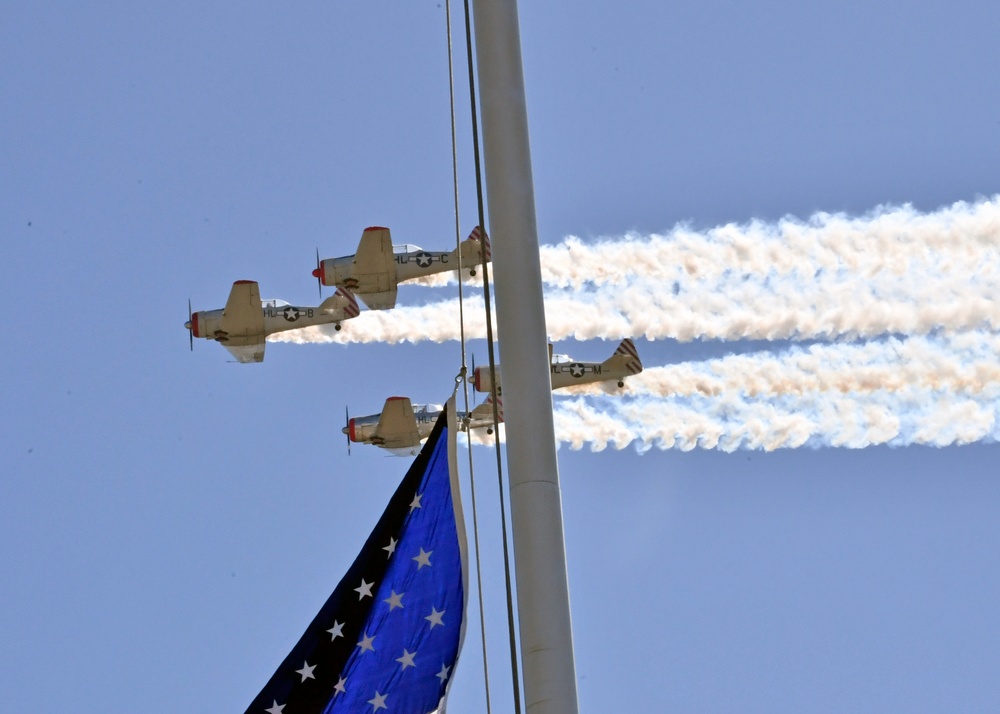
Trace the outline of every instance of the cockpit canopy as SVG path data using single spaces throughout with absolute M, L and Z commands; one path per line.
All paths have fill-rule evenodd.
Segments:
M 440 413 L 443 409 L 443 405 L 437 404 L 424 404 L 422 405 L 413 405 L 414 413 L 417 414 L 433 414 Z
M 409 253 L 418 252 L 423 250 L 421 247 L 413 244 L 402 244 L 398 245 L 393 245 L 393 254 Z
M 262 300 L 262 308 L 275 308 L 289 306 L 290 304 L 289 302 L 279 299 L 274 299 L 270 299 Z

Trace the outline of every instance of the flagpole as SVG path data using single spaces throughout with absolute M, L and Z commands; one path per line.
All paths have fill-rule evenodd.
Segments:
M 493 264 L 497 323 L 502 379 L 524 698 L 528 714 L 577 714 L 578 706 L 561 501 L 553 422 L 548 353 L 518 21 L 516 0 L 473 0 L 476 50 L 482 112 L 482 130 Z

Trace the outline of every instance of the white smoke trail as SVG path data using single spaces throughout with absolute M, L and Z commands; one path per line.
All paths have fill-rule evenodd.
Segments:
M 632 396 L 677 397 L 700 395 L 711 397 L 736 392 L 750 398 L 818 392 L 862 394 L 876 391 L 901 392 L 917 387 L 955 392 L 976 392 L 992 384 L 1000 384 L 1000 334 L 977 332 L 886 339 L 860 344 L 819 344 L 804 348 L 793 347 L 779 353 L 757 352 L 701 361 L 646 368 L 642 373 L 627 378 L 624 389 L 612 381 L 562 389 L 559 394 L 590 396 L 605 394 Z
M 731 224 L 699 232 L 681 224 L 665 235 L 638 235 L 584 242 L 572 235 L 559 244 L 541 247 L 543 281 L 552 286 L 578 290 L 597 285 L 622 285 L 636 279 L 673 280 L 683 277 L 710 281 L 731 272 L 743 275 L 846 273 L 870 276 L 880 271 L 902 274 L 924 264 L 945 273 L 973 269 L 985 259 L 994 258 L 1000 245 L 1000 196 L 971 203 L 959 202 L 930 213 L 920 213 L 911 206 L 882 206 L 861 217 L 850 217 L 843 214 L 817 213 L 805 222 L 788 216 L 774 223 L 754 221 L 741 225 Z
M 877 279 L 857 280 L 839 285 L 821 280 L 774 279 L 766 283 L 744 280 L 709 286 L 688 287 L 676 293 L 643 281 L 618 289 L 592 293 L 558 293 L 546 295 L 546 322 L 550 339 L 620 339 L 624 337 L 686 341 L 698 339 L 828 339 L 872 337 L 888 333 L 925 334 L 941 329 L 962 330 L 979 329 L 1000 330 L 1000 260 L 983 266 L 979 274 L 906 277 L 906 285 L 890 285 Z M 270 335 L 272 341 L 301 343 L 438 342 L 460 339 L 457 299 L 420 306 L 401 306 L 389 311 L 363 311 L 358 318 L 345 322 L 339 334 L 329 325 Z M 466 300 L 466 336 L 477 339 L 486 337 L 482 297 Z
M 398 306 L 391 310 L 373 311 L 364 309 L 357 318 L 343 322 L 341 331 L 337 332 L 332 325 L 315 326 L 273 334 L 267 337 L 268 341 L 302 344 L 337 343 L 345 344 L 373 342 L 395 344 L 406 342 L 414 343 L 426 341 L 439 342 L 460 340 L 459 305 L 458 300 L 448 300 L 437 303 L 421 306 Z M 467 338 L 473 339 L 484 338 L 486 334 L 483 299 L 479 297 L 466 300 L 465 310 Z
M 697 447 L 731 451 L 742 448 L 769 450 L 807 445 L 858 448 L 876 444 L 942 446 L 1000 439 L 1000 337 L 982 332 L 936 338 L 892 339 L 869 345 L 825 345 L 791 350 L 781 355 L 749 355 L 711 360 L 702 364 L 656 369 L 644 384 L 641 374 L 628 380 L 633 396 L 593 398 L 581 397 L 557 402 L 554 416 L 558 440 L 577 449 L 588 443 L 593 450 L 636 444 L 640 450 L 651 448 L 688 450 Z
M 789 216 L 772 223 L 756 220 L 743 224 L 728 224 L 699 232 L 681 223 L 665 234 L 636 234 L 585 241 L 570 235 L 557 244 L 540 245 L 542 281 L 551 287 L 583 291 L 606 285 L 624 285 L 637 280 L 654 280 L 664 284 L 678 280 L 714 281 L 728 274 L 765 276 L 796 273 L 803 276 L 846 273 L 871 276 L 883 271 L 899 275 L 929 267 L 940 273 L 974 272 L 985 260 L 995 260 L 1000 244 L 1000 196 L 973 202 L 959 202 L 929 213 L 921 213 L 910 205 L 878 207 L 862 216 L 818 212 L 805 221 Z M 436 287 L 455 285 L 455 273 L 441 273 L 407 283 Z M 481 284 L 481 276 L 469 280 L 470 284 Z
M 739 448 L 770 450 L 808 445 L 859 448 L 880 444 L 899 445 L 922 444 L 938 446 L 998 440 L 1000 419 L 997 408 L 1000 389 L 995 385 L 977 395 L 964 395 L 919 388 L 896 394 L 878 392 L 862 395 L 811 393 L 757 402 L 735 394 L 709 398 L 699 396 L 682 401 L 643 399 L 616 404 L 608 400 L 599 410 L 582 398 L 559 404 L 554 414 L 557 440 L 579 450 L 586 443 L 596 452 L 610 446 L 620 449 L 634 442 L 641 451 L 651 448 L 689 450 L 697 447 L 733 451 Z
M 687 341 L 698 339 L 828 339 L 871 337 L 886 334 L 927 334 L 937 330 L 1000 329 L 1000 198 L 969 204 L 962 203 L 923 215 L 909 207 L 880 209 L 862 218 L 818 214 L 805 224 L 788 218 L 773 224 L 755 222 L 742 226 L 726 226 L 699 234 L 679 228 L 667 236 L 635 237 L 588 245 L 574 239 L 543 250 L 543 269 L 551 286 L 546 291 L 546 320 L 551 339 L 619 339 L 626 336 Z M 336 334 L 332 327 L 308 328 L 271 337 L 277 342 L 411 342 L 459 340 L 458 305 L 454 299 L 417 307 L 400 306 L 390 311 L 365 311 Z M 486 335 L 481 295 L 467 300 L 467 335 L 477 339 Z

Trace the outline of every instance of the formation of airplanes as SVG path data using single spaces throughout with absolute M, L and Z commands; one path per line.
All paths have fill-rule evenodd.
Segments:
M 318 265 L 313 274 L 321 284 L 336 287 L 336 294 L 316 307 L 298 307 L 281 300 L 261 300 L 257 282 L 241 279 L 234 283 L 225 307 L 220 310 L 190 312 L 186 323 L 192 347 L 194 337 L 216 340 L 230 351 L 238 362 L 263 362 L 265 340 L 268 335 L 287 330 L 332 323 L 340 331 L 342 322 L 360 315 L 357 297 L 370 309 L 382 310 L 394 308 L 399 283 L 459 269 L 459 256 L 463 269 L 474 275 L 485 251 L 487 262 L 490 258 L 489 238 L 476 227 L 455 250 L 448 252 L 432 252 L 409 246 L 402 250 L 394 249 L 388 227 L 369 227 L 364 230 L 355 255 L 317 261 Z
M 396 304 L 399 284 L 439 273 L 460 270 L 472 276 L 483 263 L 491 260 L 489 237 L 477 227 L 453 251 L 427 251 L 414 246 L 393 246 L 389 229 L 375 225 L 364 230 L 355 255 L 319 260 L 312 273 L 321 286 L 335 287 L 335 293 L 317 306 L 296 306 L 279 299 L 261 300 L 258 283 L 252 280 L 235 280 L 224 308 L 193 312 L 189 303 L 186 325 L 192 350 L 195 337 L 218 341 L 240 363 L 263 362 L 267 335 L 317 325 L 332 324 L 339 332 L 343 323 L 360 315 L 359 299 L 371 310 L 391 310 Z M 413 405 L 407 396 L 389 397 L 378 414 L 349 418 L 342 431 L 350 443 L 371 444 L 398 455 L 416 455 L 423 440 L 428 437 L 443 407 L 433 404 Z M 633 340 L 625 338 L 610 357 L 602 362 L 580 362 L 555 353 L 549 345 L 552 390 L 598 382 L 615 382 L 623 388 L 625 378 L 643 371 Z M 490 435 L 503 419 L 501 374 L 498 364 L 495 372 L 483 367 L 475 368 L 469 380 L 477 392 L 488 394 L 485 400 L 470 411 L 456 415 L 464 430 L 484 430 Z

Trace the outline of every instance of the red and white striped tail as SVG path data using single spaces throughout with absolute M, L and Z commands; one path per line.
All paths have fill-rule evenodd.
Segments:
M 467 239 L 478 241 L 482 241 L 482 249 L 485 254 L 486 262 L 491 262 L 491 247 L 490 240 L 487 234 L 481 230 L 480 226 L 476 226 L 469 235 Z
M 630 375 L 634 375 L 643 371 L 643 367 L 632 339 L 626 338 L 620 344 L 616 350 L 615 354 L 621 355 L 626 358 L 626 368 Z
M 502 398 L 498 397 L 496 400 L 498 416 L 501 423 L 504 421 L 504 415 Z M 491 404 L 493 401 L 493 393 L 491 392 L 483 403 L 487 404 Z
M 349 304 L 344 309 L 345 316 L 349 318 L 357 317 L 360 313 L 360 309 L 357 301 L 353 293 L 343 288 L 338 288 L 336 293 L 349 301 Z

